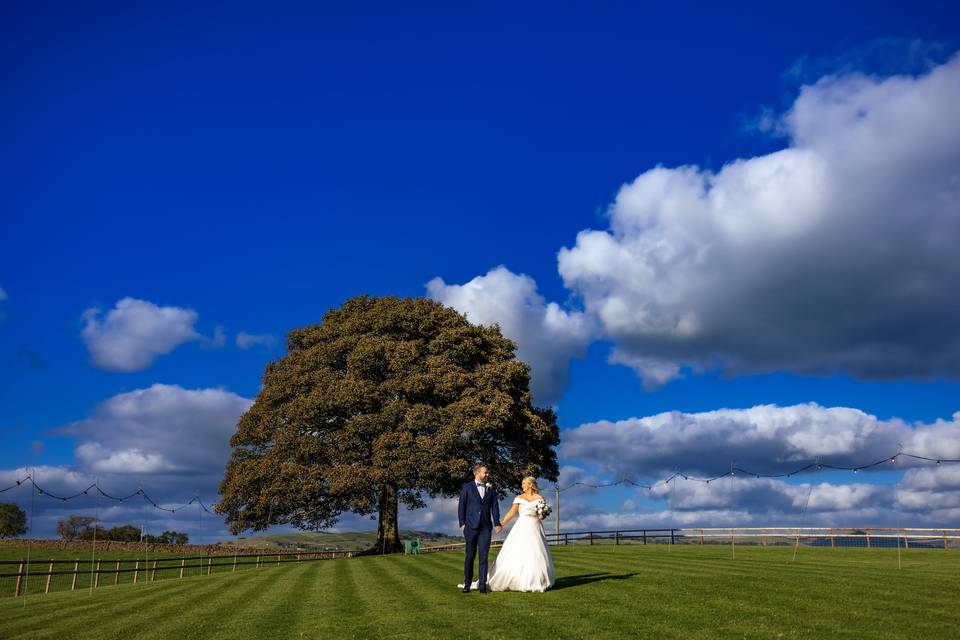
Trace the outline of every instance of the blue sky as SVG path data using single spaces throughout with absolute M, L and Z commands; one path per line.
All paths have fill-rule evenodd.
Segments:
M 41 465 L 53 483 L 104 473 L 121 486 L 162 485 L 172 499 L 198 491 L 213 501 L 220 457 L 148 452 L 144 428 L 163 440 L 171 419 L 209 410 L 227 425 L 256 393 L 264 363 L 282 352 L 283 335 L 356 294 L 433 295 L 482 322 L 500 321 L 533 365 L 539 400 L 556 406 L 570 449 L 561 450 L 566 478 L 655 477 L 703 452 L 687 439 L 675 441 L 676 458 L 653 464 L 637 451 L 625 470 L 610 461 L 600 444 L 646 441 L 669 429 L 625 421 L 678 411 L 712 434 L 708 411 L 776 407 L 763 417 L 733 413 L 729 442 L 807 402 L 816 416 L 793 410 L 781 445 L 760 451 L 786 466 L 813 450 L 796 445 L 830 407 L 862 412 L 844 419 L 855 439 L 823 454 L 859 460 L 923 426 L 932 430 L 922 446 L 952 450 L 960 410 L 955 325 L 960 316 L 947 286 L 957 270 L 956 122 L 937 121 L 937 108 L 951 96 L 960 23 L 955 7 L 921 2 L 769 6 L 530 4 L 475 7 L 282 4 L 269 8 L 170 3 L 161 10 L 120 3 L 5 5 L 0 11 L 0 115 L 3 123 L 0 278 L 0 471 Z M 589 527 L 614 512 L 637 524 L 675 516 L 679 522 L 781 521 L 797 515 L 745 490 L 743 499 L 692 497 L 686 507 L 624 490 L 576 493 L 573 523 Z M 924 480 L 917 469 L 869 482 L 922 493 L 942 510 L 914 508 L 917 522 L 960 523 L 951 479 Z M 869 497 L 823 511 L 822 519 L 885 519 L 891 508 Z M 410 523 L 448 529 L 441 507 L 434 518 L 413 513 Z M 846 124 L 837 104 L 870 113 Z M 129 297 L 141 313 L 108 315 Z M 846 476 L 831 480 L 827 495 L 855 482 Z M 754 453 L 717 447 L 717 460 Z M 210 408 L 198 390 L 220 390 Z M 589 437 L 582 424 L 611 422 Z M 136 403 L 137 418 L 118 406 Z

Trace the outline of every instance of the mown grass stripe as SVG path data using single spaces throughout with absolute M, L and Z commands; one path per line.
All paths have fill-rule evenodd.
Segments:
M 136 588 L 137 593 L 127 593 L 119 600 L 115 597 L 119 592 L 115 590 L 104 591 L 95 589 L 91 595 L 89 590 L 66 593 L 51 594 L 48 600 L 28 604 L 23 612 L 30 621 L 39 625 L 54 624 L 58 618 L 69 615 L 75 618 L 91 613 L 98 613 L 116 607 L 139 606 L 153 600 L 179 596 L 179 592 L 192 589 L 193 579 L 187 579 L 169 585 L 157 583 Z
M 337 584 L 334 576 L 337 570 L 337 563 L 348 560 L 337 560 L 330 563 L 323 563 L 322 569 L 314 569 L 310 574 L 311 578 L 304 587 L 301 597 L 299 610 L 293 613 L 290 627 L 287 637 L 294 638 L 317 638 L 334 637 L 333 635 L 320 633 L 317 628 L 318 617 L 329 617 L 330 603 L 333 599 Z
M 454 585 L 462 579 L 462 552 L 429 554 L 418 557 L 355 558 L 310 566 L 284 567 L 222 579 L 216 576 L 185 579 L 179 584 L 102 591 L 93 599 L 66 594 L 43 603 L 24 618 L 17 608 L 0 603 L 0 636 L 38 637 L 28 616 L 39 613 L 46 638 L 155 638 L 240 640 L 256 636 L 322 638 L 449 638 L 480 630 L 485 638 L 549 637 L 554 638 L 640 637 L 671 638 L 883 638 L 950 637 L 960 625 L 960 610 L 954 605 L 960 586 L 960 555 L 923 556 L 900 571 L 891 568 L 895 553 L 809 550 L 808 557 L 792 560 L 792 549 L 744 549 L 731 559 L 723 548 L 649 547 L 553 549 L 558 587 L 543 594 L 495 593 L 489 596 L 459 594 Z M 167 604 L 185 617 L 175 622 L 136 613 L 139 606 L 159 596 L 149 610 L 160 610 Z
M 123 620 L 120 632 L 125 633 L 129 624 L 134 620 L 143 617 L 144 602 L 131 601 L 127 598 L 104 597 L 97 602 L 98 606 L 86 606 L 81 614 L 74 608 L 66 608 L 57 615 L 39 619 L 26 619 L 37 638 L 56 637 L 54 633 L 48 634 L 48 630 L 67 625 L 75 629 L 78 637 L 86 633 L 108 637 L 109 633 L 108 629 L 112 619 L 119 619 Z M 157 611 L 182 606 L 181 593 L 159 592 L 149 599 L 151 616 Z M 200 594 L 215 590 L 215 585 L 207 584 Z M 196 596 L 197 590 L 188 586 L 181 590 Z M 102 635 L 98 630 L 102 625 L 104 629 Z M 104 594 L 96 594 L 94 598 Z
M 93 596 L 82 594 L 64 594 L 59 598 L 60 603 L 49 603 L 55 607 L 45 615 L 28 615 L 24 621 L 29 623 L 29 633 L 44 633 L 46 629 L 67 626 L 90 632 L 92 637 L 96 637 L 95 631 L 106 618 L 125 617 L 132 626 L 141 618 L 144 625 L 149 626 L 162 611 L 166 610 L 166 603 L 174 603 L 189 599 L 194 602 L 205 593 L 233 588 L 231 584 L 219 577 L 187 577 L 175 583 L 160 582 L 144 586 L 142 593 L 122 594 L 128 597 L 118 597 L 119 593 L 100 593 L 95 591 Z M 71 598 L 81 598 L 81 603 L 70 603 Z M 282 576 L 278 575 L 273 578 L 279 580 Z M 158 607 L 155 603 L 165 603 Z
M 302 595 L 316 576 L 316 572 L 307 567 L 297 567 L 289 572 L 279 588 L 273 588 L 258 593 L 259 597 L 249 609 L 247 617 L 251 622 L 243 627 L 243 634 L 252 638 L 264 638 L 268 637 L 283 638 L 291 637 L 289 630 L 295 623 L 295 614 L 300 605 Z
M 147 637 L 187 639 L 194 638 L 209 638 L 214 632 L 256 610 L 265 593 L 271 593 L 277 584 L 286 585 L 292 578 L 292 570 L 286 567 L 268 569 L 262 576 L 254 576 L 252 580 L 228 581 L 213 598 L 198 598 L 194 596 L 191 615 L 185 617 L 171 616 L 161 620 L 152 619 L 144 620 L 140 627 L 132 631 Z

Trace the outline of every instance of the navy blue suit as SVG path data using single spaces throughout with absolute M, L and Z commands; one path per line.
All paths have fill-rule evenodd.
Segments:
M 488 567 L 488 555 L 494 526 L 501 526 L 499 508 L 495 490 L 491 487 L 486 487 L 482 499 L 474 479 L 463 485 L 459 500 L 458 510 L 459 524 L 462 528 L 465 541 L 465 555 L 464 572 L 465 584 L 468 588 L 472 582 L 474 558 L 479 554 L 479 563 L 478 588 L 482 590 L 486 587 Z

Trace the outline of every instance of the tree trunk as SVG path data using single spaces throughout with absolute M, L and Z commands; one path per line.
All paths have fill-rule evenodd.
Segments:
M 396 488 L 391 486 L 380 487 L 378 510 L 379 510 L 377 540 L 376 545 L 365 553 L 374 555 L 399 553 L 404 550 L 399 536 L 398 519 L 398 502 Z

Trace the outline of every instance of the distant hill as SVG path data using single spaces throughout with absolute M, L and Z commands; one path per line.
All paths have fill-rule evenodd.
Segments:
M 295 533 L 273 534 L 223 540 L 222 544 L 260 549 L 315 551 L 330 550 L 364 550 L 370 548 L 376 541 L 376 531 L 358 532 L 314 532 L 304 531 Z M 440 533 L 401 529 L 400 534 L 402 540 L 419 538 L 424 546 L 451 544 L 461 542 L 463 538 Z

